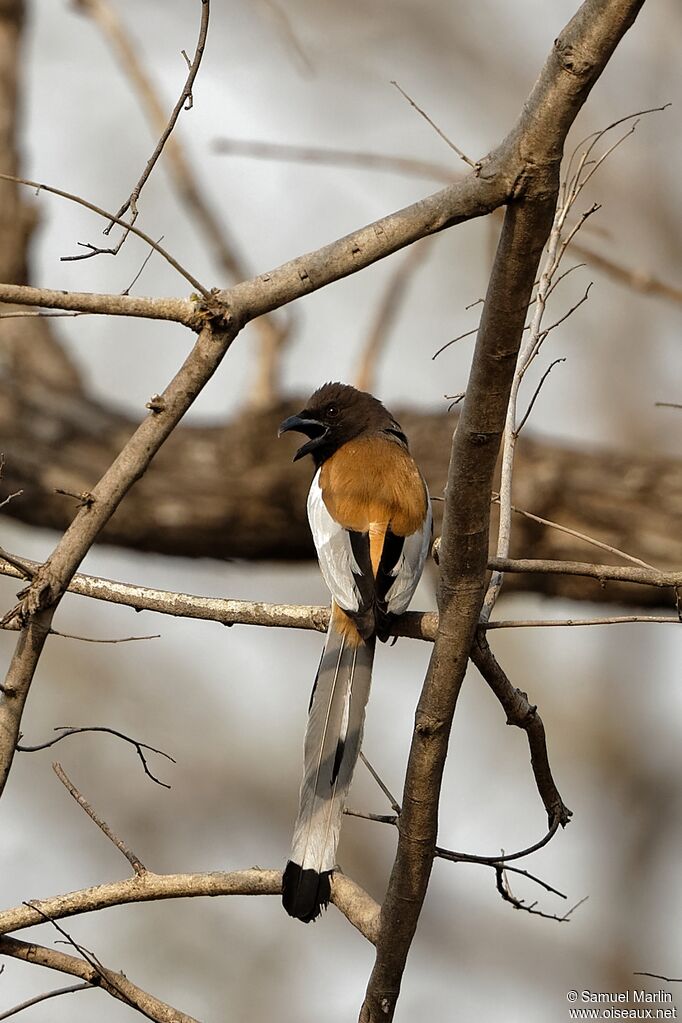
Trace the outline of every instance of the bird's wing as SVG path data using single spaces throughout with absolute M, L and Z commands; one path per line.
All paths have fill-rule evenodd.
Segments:
M 427 513 L 421 528 L 404 539 L 401 553 L 394 567 L 389 574 L 395 579 L 386 592 L 385 599 L 388 613 L 398 615 L 404 613 L 407 609 L 420 579 L 430 546 L 432 534 L 432 513 L 430 500 L 427 504 Z
M 362 571 L 356 559 L 352 545 L 352 534 L 331 517 L 323 500 L 319 480 L 320 474 L 319 469 L 311 484 L 307 504 L 309 522 L 322 574 L 333 598 L 340 608 L 347 611 L 359 611 L 363 602 L 358 582 L 362 577 Z

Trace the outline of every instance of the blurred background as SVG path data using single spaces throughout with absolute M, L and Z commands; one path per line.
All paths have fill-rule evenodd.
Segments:
M 574 816 L 569 828 L 524 865 L 567 894 L 567 903 L 513 879 L 514 893 L 557 915 L 588 895 L 567 923 L 514 912 L 496 893 L 492 871 L 437 861 L 395 1018 L 542 1022 L 568 1019 L 567 990 L 623 991 L 644 985 L 635 970 L 681 976 L 679 851 L 682 802 L 680 636 L 673 628 L 643 625 L 582 629 L 505 630 L 493 634 L 493 648 L 512 679 L 538 704 L 545 723 L 555 779 Z M 322 643 L 320 635 L 175 620 L 68 596 L 54 624 L 61 630 L 98 638 L 161 633 L 149 642 L 99 646 L 54 637 L 42 658 L 24 719 L 24 742 L 44 742 L 58 725 L 109 725 L 170 753 L 178 764 L 151 757 L 152 770 L 172 787 L 167 792 L 146 779 L 133 750 L 108 735 L 78 735 L 45 752 L 18 755 L 2 806 L 2 905 L 7 906 L 125 876 L 127 865 L 64 791 L 49 766 L 57 758 L 90 801 L 153 871 L 172 872 L 283 866 L 295 812 L 308 695 Z M 454 174 L 465 168 L 390 83 L 395 79 L 466 153 L 478 159 L 512 126 L 554 39 L 576 9 L 576 0 L 348 2 L 213 3 L 207 48 L 190 109 L 176 128 L 201 183 L 253 272 L 263 272 L 430 193 L 443 181 L 389 170 L 266 159 L 216 150 L 217 139 L 331 147 L 431 162 Z M 295 1022 L 355 1019 L 373 960 L 372 949 L 333 908 L 313 928 L 296 925 L 273 898 L 229 898 L 121 907 L 67 921 L 67 930 L 111 968 L 201 1020 Z M 564 355 L 532 412 L 532 431 L 573 445 L 678 456 L 682 412 L 654 407 L 656 401 L 682 402 L 679 305 L 629 289 L 588 266 L 573 273 L 555 299 L 559 316 L 595 281 L 590 298 L 547 342 L 546 361 Z M 129 193 L 155 144 L 136 95 L 98 27 L 78 3 L 28 2 L 20 85 L 22 172 L 115 210 Z M 679 284 L 681 269 L 679 3 L 663 0 L 646 6 L 606 70 L 576 125 L 573 142 L 627 114 L 672 101 L 672 109 L 647 117 L 599 171 L 583 204 L 602 203 L 582 239 L 630 268 Z M 500 221 L 465 224 L 433 240 L 412 276 L 373 388 L 388 405 L 443 409 L 466 384 L 472 342 L 464 340 L 431 360 L 444 341 L 476 326 L 478 310 L 465 308 L 484 294 Z M 457 711 L 442 801 L 440 844 L 486 856 L 526 846 L 544 834 L 546 817 L 533 785 L 524 735 L 508 728 L 496 701 L 472 669 Z M 169 382 L 192 338 L 177 325 L 84 317 L 52 321 L 94 396 L 134 416 Z M 282 367 L 282 393 L 304 397 L 325 379 L 352 379 L 387 282 L 401 253 L 299 302 Z M 99 547 L 88 555 L 83 571 L 146 586 L 255 600 L 324 604 L 328 598 L 316 567 L 166 558 Z M 32 201 L 41 222 L 31 249 L 31 283 L 53 288 L 117 293 L 129 285 L 147 253 L 131 238 L 118 256 L 61 263 L 82 241 L 99 242 L 101 225 L 83 209 L 43 194 Z M 400 795 L 414 709 L 429 656 L 428 645 L 404 640 L 379 655 L 363 748 L 394 792 Z M 196 40 L 200 4 L 186 0 L 111 0 L 168 110 L 176 102 Z M 228 283 L 170 185 L 163 158 L 142 194 L 140 224 L 208 285 Z M 257 376 L 258 333 L 247 328 L 190 414 L 202 422 L 238 415 Z M 338 856 L 342 866 L 380 901 L 393 857 L 396 836 L 388 826 L 347 818 Z M 35 1006 L 23 1015 L 33 1021 L 123 1020 L 132 1010 L 90 990 Z M 9 960 L 0 981 L 3 1008 L 63 982 L 58 975 Z M 531 596 L 501 599 L 500 618 L 568 617 L 609 611 Z M 2 519 L 0 545 L 18 554 L 44 560 L 58 536 Z M 153 255 L 133 293 L 187 296 L 187 284 Z M 351 806 L 386 813 L 383 796 L 360 765 Z M 421 583 L 413 607 L 434 607 L 434 579 Z M 18 583 L 0 578 L 2 608 L 11 607 Z M 49 944 L 59 937 L 46 926 L 21 934 Z M 0 632 L 3 659 L 10 658 L 16 636 Z

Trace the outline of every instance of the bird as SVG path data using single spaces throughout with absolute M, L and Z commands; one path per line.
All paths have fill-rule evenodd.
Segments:
M 321 571 L 332 598 L 331 617 L 311 697 L 304 746 L 304 767 L 291 850 L 283 875 L 282 902 L 288 914 L 305 922 L 316 920 L 329 901 L 343 811 L 361 745 L 366 706 L 369 695 L 376 640 L 387 641 L 393 620 L 406 611 L 421 576 L 432 539 L 432 510 L 426 483 L 409 451 L 407 439 L 398 422 L 375 396 L 343 383 L 329 382 L 316 389 L 301 412 L 282 421 L 278 435 L 294 430 L 309 438 L 294 454 L 294 462 L 309 454 L 316 468 L 307 499 L 307 513 Z

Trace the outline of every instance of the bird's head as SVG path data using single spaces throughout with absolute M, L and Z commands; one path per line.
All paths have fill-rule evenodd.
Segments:
M 308 454 L 312 455 L 315 464 L 319 465 L 345 443 L 364 433 L 370 434 L 386 431 L 405 441 L 399 426 L 380 401 L 367 392 L 360 391 L 351 386 L 336 382 L 323 384 L 311 397 L 306 406 L 301 412 L 286 419 L 279 427 L 278 436 L 290 431 L 301 432 L 310 439 L 298 449 L 294 457 L 295 461 Z

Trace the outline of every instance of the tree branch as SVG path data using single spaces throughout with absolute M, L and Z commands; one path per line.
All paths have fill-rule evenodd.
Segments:
M 617 566 L 568 561 L 528 559 L 489 558 L 488 568 L 498 571 L 519 573 L 560 574 L 595 578 L 601 583 L 611 580 L 665 588 L 682 586 L 682 571 L 673 572 L 632 566 Z
M 360 1016 L 362 1023 L 390 1023 L 394 1013 L 405 964 L 428 885 L 437 837 L 439 794 L 453 716 L 483 601 L 488 552 L 490 507 L 493 479 L 525 317 L 542 250 L 550 232 L 558 190 L 558 170 L 566 134 L 597 78 L 642 5 L 642 0 L 587 0 L 557 40 L 511 137 L 527 155 L 533 153 L 533 164 L 517 187 L 517 199 L 507 210 L 488 290 L 460 420 L 452 445 L 442 537 L 438 598 L 440 617 L 438 635 L 417 710 L 400 817 L 398 851 L 382 909 L 376 959 Z
M 148 871 L 139 858 L 112 830 L 105 820 L 98 814 L 68 777 L 60 764 L 56 762 L 52 764 L 56 775 L 77 803 L 106 836 L 127 859 L 136 875 L 141 876 Z
M 100 988 L 127 1005 L 131 1006 L 158 1023 L 199 1023 L 194 1018 L 161 1001 L 137 986 L 124 975 L 86 961 L 61 951 L 3 936 L 0 940 L 0 954 L 8 956 L 74 976 L 82 978 L 88 985 Z
M 189 215 L 193 227 L 203 235 L 225 277 L 231 281 L 245 280 L 251 275 L 235 241 L 216 210 L 212 206 L 201 186 L 188 154 L 176 131 L 168 140 L 166 148 L 167 165 L 173 187 Z M 105 0 L 78 0 L 78 9 L 91 17 L 100 28 L 112 47 L 125 73 L 130 80 L 153 130 L 162 133 L 166 126 L 166 115 L 157 91 L 137 51 L 134 42 L 114 8 Z M 261 350 L 258 362 L 258 380 L 251 396 L 255 407 L 267 407 L 277 399 L 279 378 L 279 364 L 289 327 L 278 323 L 270 317 L 257 319 L 255 326 L 259 334 Z M 207 18 L 207 7 L 201 12 Z
M 0 284 L 0 302 L 56 309 L 73 310 L 93 314 L 124 316 L 174 321 L 194 329 L 199 323 L 198 308 L 194 302 L 175 298 L 149 298 L 124 295 L 69 292 L 32 287 L 26 285 Z
M 0 793 L 4 789 L 16 748 L 24 705 L 57 606 L 73 575 L 100 531 L 132 485 L 144 472 L 154 456 L 217 368 L 237 333 L 238 328 L 215 330 L 209 325 L 203 328 L 192 351 L 161 397 L 163 407 L 148 415 L 91 492 L 92 502 L 79 510 L 49 559 L 36 573 L 15 613 L 24 626 L 7 673 L 0 702 Z
M 93 985 L 88 982 L 78 984 L 74 984 L 47 992 L 42 993 L 14 1006 L 10 1009 L 0 1014 L 0 1021 L 7 1019 L 40 1002 L 69 993 L 74 993 L 83 990 L 92 989 Z
M 253 868 L 243 871 L 161 875 L 150 871 L 121 880 L 41 900 L 35 900 L 0 912 L 0 934 L 12 932 L 51 920 L 59 920 L 84 913 L 95 912 L 113 906 L 169 899 L 239 895 L 281 895 L 281 871 Z M 371 942 L 375 941 L 379 906 L 356 883 L 340 872 L 336 872 L 332 884 L 332 901 L 348 920 Z
M 181 276 L 207 300 L 211 299 L 207 289 L 164 248 L 146 233 L 82 197 L 47 184 L 12 175 L 0 174 L 0 179 L 6 180 L 32 188 L 38 192 L 43 191 L 68 200 L 78 205 L 85 207 L 99 216 L 125 227 L 127 231 L 133 233 L 161 255 Z
M 483 630 L 479 629 L 471 649 L 471 659 L 500 702 L 507 716 L 507 722 L 525 730 L 530 750 L 531 764 L 538 791 L 546 811 L 550 828 L 559 824 L 564 828 L 569 821 L 573 813 L 564 803 L 554 781 L 549 763 L 544 726 L 536 707 L 530 704 L 526 694 L 513 686 L 493 655 Z

